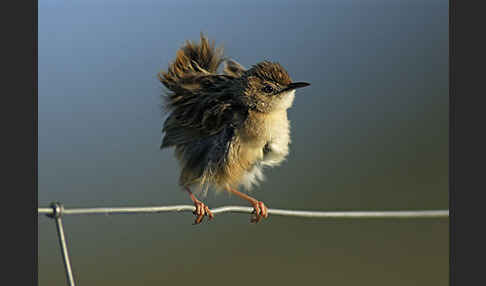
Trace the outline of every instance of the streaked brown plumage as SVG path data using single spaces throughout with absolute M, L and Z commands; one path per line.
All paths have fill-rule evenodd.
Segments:
M 284 68 L 279 64 L 266 61 L 257 64 L 246 70 L 234 60 L 223 60 L 223 52 L 201 34 L 201 42 L 197 44 L 189 41 L 178 51 L 175 61 L 171 63 L 167 71 L 159 73 L 159 79 L 169 92 L 165 97 L 165 106 L 169 114 L 162 128 L 164 135 L 160 148 L 175 147 L 175 154 L 182 167 L 179 182 L 189 193 L 196 206 L 196 223 L 200 223 L 205 215 L 213 217 L 208 207 L 195 198 L 190 188 L 206 191 L 210 187 L 219 190 L 226 190 L 250 201 L 255 209 L 255 214 L 252 221 L 257 222 L 263 217 L 268 217 L 267 209 L 263 203 L 236 190 L 242 183 L 248 189 L 263 179 L 262 166 L 276 166 L 286 158 L 290 141 L 287 110 L 292 104 L 295 89 L 309 85 L 305 83 L 293 83 Z M 223 74 L 217 74 L 217 68 L 224 62 Z

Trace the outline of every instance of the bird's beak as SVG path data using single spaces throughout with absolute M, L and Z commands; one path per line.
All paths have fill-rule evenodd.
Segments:
M 293 90 L 299 88 L 305 87 L 310 85 L 310 83 L 304 82 L 293 82 L 295 83 L 291 83 L 283 90 L 281 91 L 288 91 Z

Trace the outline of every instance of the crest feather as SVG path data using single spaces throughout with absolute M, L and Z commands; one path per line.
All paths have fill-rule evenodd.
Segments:
M 283 85 L 287 85 L 292 82 L 290 77 L 287 72 L 279 63 L 275 62 L 263 61 L 251 67 L 250 74 L 266 80 L 275 82 Z

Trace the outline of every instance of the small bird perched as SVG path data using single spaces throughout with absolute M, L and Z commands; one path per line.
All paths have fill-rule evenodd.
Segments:
M 291 107 L 296 89 L 310 85 L 304 82 L 292 82 L 287 72 L 280 64 L 266 61 L 261 62 L 247 69 L 232 60 L 223 58 L 222 48 L 215 48 L 214 41 L 210 44 L 207 38 L 201 34 L 201 40 L 199 44 L 188 41 L 178 50 L 175 61 L 170 64 L 167 72 L 159 72 L 159 80 L 170 91 L 165 97 L 165 106 L 169 114 L 163 125 L 162 132 L 166 134 L 162 138 L 161 149 L 175 146 L 175 155 L 182 167 L 179 183 L 189 194 L 195 206 L 196 224 L 201 223 L 205 215 L 212 219 L 213 215 L 209 208 L 194 196 L 193 190 L 206 192 L 209 187 L 230 192 L 250 202 L 254 209 L 251 221 L 256 223 L 263 217 L 268 218 L 268 210 L 264 203 L 236 190 L 241 185 L 249 189 L 263 180 L 262 167 L 267 166 L 277 166 L 287 157 L 290 138 L 289 122 L 287 118 L 287 109 Z M 217 73 L 218 66 L 224 61 L 223 74 Z

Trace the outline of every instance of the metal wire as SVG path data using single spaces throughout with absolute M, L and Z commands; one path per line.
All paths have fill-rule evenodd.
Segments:
M 73 276 L 70 259 L 69 258 L 67 245 L 65 237 L 64 232 L 61 216 L 63 215 L 63 208 L 62 204 L 58 203 L 52 203 L 51 206 L 52 206 L 51 213 L 47 215 L 55 219 L 58 236 L 64 263 L 67 280 L 69 286 L 75 286 L 74 278 Z
M 273 209 L 268 209 L 269 215 L 284 216 L 314 218 L 352 218 L 356 219 L 361 218 L 445 218 L 449 216 L 449 210 L 424 210 L 402 211 L 307 211 L 295 210 Z M 163 212 L 194 212 L 196 208 L 192 205 L 176 205 L 172 206 L 135 207 L 110 207 L 88 208 L 72 208 L 63 210 L 63 215 L 71 215 L 122 214 L 162 213 Z M 254 209 L 250 207 L 234 206 L 226 206 L 212 209 L 211 210 L 213 214 L 228 213 L 247 213 L 251 214 Z M 39 214 L 52 214 L 53 209 L 47 208 L 38 208 Z

